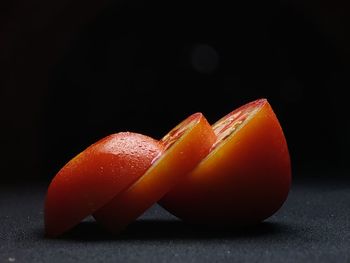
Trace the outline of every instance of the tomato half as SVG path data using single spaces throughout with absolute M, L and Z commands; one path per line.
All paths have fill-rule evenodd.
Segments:
M 279 209 L 286 199 L 289 191 L 291 180 L 291 167 L 287 144 L 281 127 L 277 118 L 267 100 L 261 99 L 242 106 L 221 119 L 212 126 L 218 138 L 209 155 L 187 176 L 183 177 L 181 183 L 167 193 L 160 203 L 163 207 L 176 216 L 188 222 L 215 225 L 247 225 L 257 223 L 269 217 Z
M 151 165 L 153 161 L 163 151 L 163 146 L 150 137 L 134 133 L 125 132 L 111 135 L 97 142 L 89 147 L 66 164 L 57 174 L 53 179 L 48 189 L 45 204 L 45 227 L 46 235 L 51 237 L 59 235 L 65 232 L 73 227 L 86 217 L 90 215 L 107 203 L 117 194 L 126 189 L 140 177 Z
M 113 198 L 114 199 L 101 209 L 94 213 L 96 220 L 106 228 L 114 233 L 118 233 L 150 207 L 158 201 L 190 172 L 209 152 L 216 139 L 214 132 L 202 114 L 198 113 L 192 115 L 169 132 L 161 141 L 165 148 L 165 150 L 147 171 L 144 175 L 137 180 L 133 185 Z

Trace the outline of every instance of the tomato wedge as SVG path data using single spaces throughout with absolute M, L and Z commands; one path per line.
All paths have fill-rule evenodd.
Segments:
M 171 131 L 160 141 L 164 146 L 165 150 L 147 171 L 144 175 L 137 180 L 132 186 L 115 196 L 112 201 L 94 213 L 95 219 L 106 228 L 114 233 L 118 233 L 150 207 L 158 201 L 190 172 L 209 152 L 213 144 L 216 140 L 216 136 L 207 121 L 201 113 L 197 113 L 190 116 Z
M 125 132 L 111 135 L 93 144 L 70 161 L 61 169 L 53 179 L 48 189 L 45 202 L 45 229 L 46 235 L 52 237 L 60 235 L 75 226 L 83 219 L 96 211 L 111 200 L 118 193 L 126 189 L 141 176 L 142 176 L 151 165 L 153 160 L 163 151 L 163 146 L 150 137 L 134 133 Z
M 199 165 L 187 176 L 183 177 L 181 182 L 164 196 L 160 203 L 163 207 L 176 216 L 188 222 L 212 225 L 231 225 L 235 226 L 255 224 L 269 217 L 279 209 L 286 199 L 289 191 L 291 180 L 291 167 L 287 144 L 281 127 L 275 114 L 266 99 L 260 99 L 242 106 L 221 119 L 212 126 L 218 140 L 214 143 L 209 155 L 201 161 Z

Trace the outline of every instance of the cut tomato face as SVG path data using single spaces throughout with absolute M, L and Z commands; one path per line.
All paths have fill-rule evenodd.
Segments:
M 197 113 L 190 116 L 171 131 L 160 141 L 165 149 L 158 157 L 144 175 L 137 180 L 132 186 L 115 196 L 108 204 L 94 213 L 95 219 L 106 228 L 114 233 L 118 233 L 150 207 L 158 201 L 190 172 L 209 152 L 213 144 L 216 140 L 216 136 L 208 123 L 202 114 Z
M 183 177 L 182 181 L 164 196 L 160 203 L 163 207 L 176 216 L 188 222 L 212 225 L 226 225 L 235 226 L 255 224 L 269 217 L 279 209 L 287 198 L 291 181 L 291 167 L 287 144 L 281 127 L 269 103 L 264 98 L 244 105 L 221 119 L 212 126 L 218 139 L 213 145 L 211 151 L 188 176 Z
M 95 212 L 111 200 L 115 195 L 129 187 L 141 176 L 142 176 L 151 165 L 153 161 L 163 151 L 163 146 L 155 140 L 149 137 L 139 134 L 126 132 L 111 135 L 97 142 L 89 147 L 66 164 L 56 175 L 49 186 L 45 202 L 45 227 L 46 235 L 51 237 L 59 235 L 65 232 L 78 224 L 81 220 Z

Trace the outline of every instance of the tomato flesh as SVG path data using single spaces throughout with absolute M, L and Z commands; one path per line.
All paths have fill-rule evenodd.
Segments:
M 118 233 L 150 207 L 158 201 L 198 164 L 209 152 L 216 139 L 214 132 L 202 114 L 198 113 L 192 115 L 167 134 L 160 142 L 166 150 L 163 152 L 143 176 L 138 179 L 132 186 L 119 194 L 110 202 L 94 214 L 95 219 L 102 225 L 110 231 L 114 233 Z
M 213 129 L 218 137 L 217 141 L 213 146 L 210 154 L 202 160 L 200 164 L 162 199 L 160 204 L 170 212 L 188 222 L 215 225 L 247 225 L 257 223 L 269 217 L 279 209 L 286 199 L 289 191 L 291 179 L 291 168 L 287 144 L 281 127 L 270 105 L 264 98 L 243 106 L 232 112 L 213 125 Z
M 92 214 L 98 222 L 113 233 L 118 233 L 155 203 L 161 199 L 160 204 L 170 212 L 187 222 L 222 226 L 226 225 L 235 226 L 255 224 L 269 217 L 279 209 L 287 198 L 291 181 L 291 167 L 287 144 L 281 127 L 276 116 L 267 100 L 260 99 L 238 108 L 210 126 L 201 113 L 193 114 L 174 128 L 158 142 L 149 137 L 134 133 L 120 133 L 111 135 L 93 144 L 66 164 L 56 175 L 49 186 L 45 202 L 45 229 L 47 236 L 57 236 L 69 230 L 87 216 Z

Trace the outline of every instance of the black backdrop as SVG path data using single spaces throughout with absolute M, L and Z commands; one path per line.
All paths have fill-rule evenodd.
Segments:
M 159 138 L 189 114 L 200 111 L 212 122 L 244 103 L 262 97 L 267 98 L 275 111 L 285 132 L 290 150 L 295 177 L 347 175 L 347 166 L 349 142 L 349 122 L 346 91 L 349 86 L 349 20 L 346 15 L 346 6 L 343 2 L 321 3 L 306 2 L 292 4 L 287 1 L 240 1 L 230 4 L 226 1 L 181 1 L 169 3 L 165 1 L 113 1 L 96 6 L 78 1 L 74 4 L 49 4 L 39 0 L 32 3 L 3 4 L 1 20 L 1 64 L 2 68 L 1 87 L 1 181 L 49 180 L 66 161 L 99 138 L 120 131 L 135 131 Z

